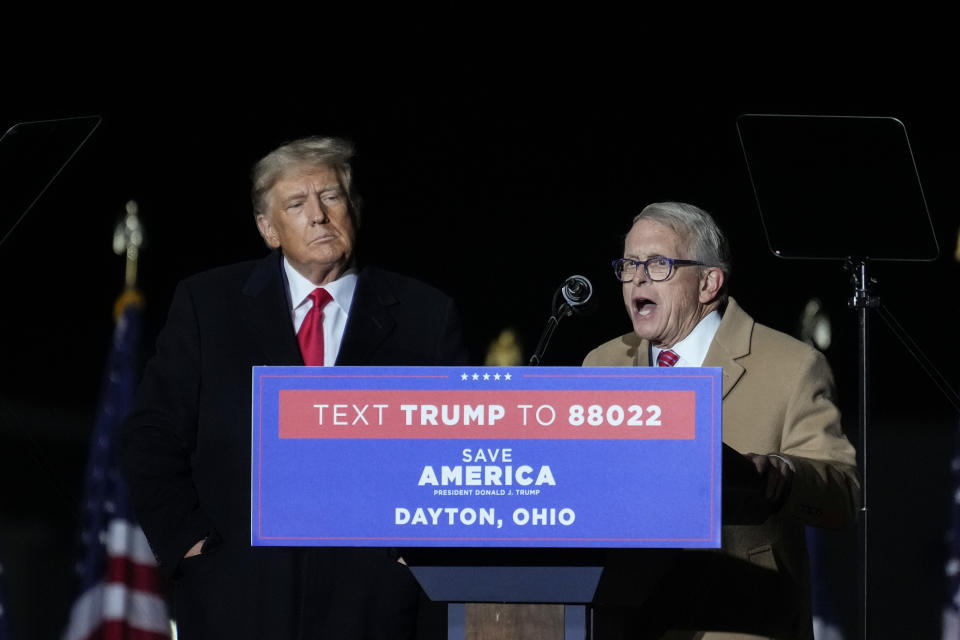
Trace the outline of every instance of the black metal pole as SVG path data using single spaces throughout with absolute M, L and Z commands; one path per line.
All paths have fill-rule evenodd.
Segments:
M 869 332 L 869 310 L 864 306 L 858 310 L 859 324 L 859 360 L 858 364 L 859 376 L 859 438 L 861 486 L 861 502 L 858 532 L 858 543 L 860 551 L 860 590 L 862 602 L 860 609 L 861 623 L 863 631 L 860 638 L 869 638 L 869 597 L 868 588 L 869 562 L 868 534 L 869 516 L 867 484 L 867 461 L 868 445 L 867 432 L 869 401 L 868 379 L 869 373 L 869 361 L 867 351 Z
M 851 282 L 854 286 L 854 292 L 848 306 L 857 310 L 858 318 L 858 432 L 859 440 L 858 447 L 859 467 L 861 486 L 861 502 L 858 523 L 858 617 L 859 637 L 865 639 L 870 637 L 869 577 L 869 537 L 868 466 L 869 382 L 869 310 L 877 306 L 879 300 L 870 294 L 871 281 L 868 275 L 868 265 L 865 259 L 847 261 L 848 268 L 851 272 Z

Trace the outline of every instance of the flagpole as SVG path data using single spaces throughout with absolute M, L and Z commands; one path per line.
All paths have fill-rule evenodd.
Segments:
M 115 324 L 91 442 L 82 510 L 80 557 L 77 564 L 78 590 L 62 640 L 87 640 L 94 637 L 108 637 L 120 640 L 165 640 L 173 635 L 165 596 L 166 586 L 158 569 L 156 559 L 135 517 L 117 460 L 117 442 L 125 418 L 132 406 L 139 369 L 142 295 L 136 289 L 138 258 L 143 239 L 136 201 L 126 202 L 124 214 L 114 233 L 114 251 L 125 258 L 125 286 L 114 307 Z

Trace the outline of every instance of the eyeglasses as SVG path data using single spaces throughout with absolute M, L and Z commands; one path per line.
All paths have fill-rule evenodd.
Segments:
M 615 276 L 620 282 L 630 282 L 634 280 L 641 265 L 647 278 L 652 281 L 662 281 L 668 279 L 672 273 L 675 266 L 708 266 L 701 262 L 692 260 L 677 259 L 660 256 L 655 256 L 645 260 L 637 260 L 629 258 L 621 258 L 614 260 L 612 264 Z

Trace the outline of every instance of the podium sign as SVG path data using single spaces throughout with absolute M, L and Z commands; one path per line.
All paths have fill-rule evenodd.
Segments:
M 251 507 L 252 545 L 259 546 L 598 547 L 719 548 L 721 514 L 721 370 L 717 368 L 447 367 L 254 367 L 253 372 Z

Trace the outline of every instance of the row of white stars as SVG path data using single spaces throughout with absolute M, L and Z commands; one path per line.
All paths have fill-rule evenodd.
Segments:
M 512 374 L 508 373 L 501 375 L 499 372 L 492 375 L 488 373 L 481 374 L 477 373 L 467 374 L 469 373 L 461 373 L 461 381 L 474 380 L 472 381 L 482 380 L 486 381 L 492 378 L 498 381 L 502 379 L 508 381 L 512 379 Z

